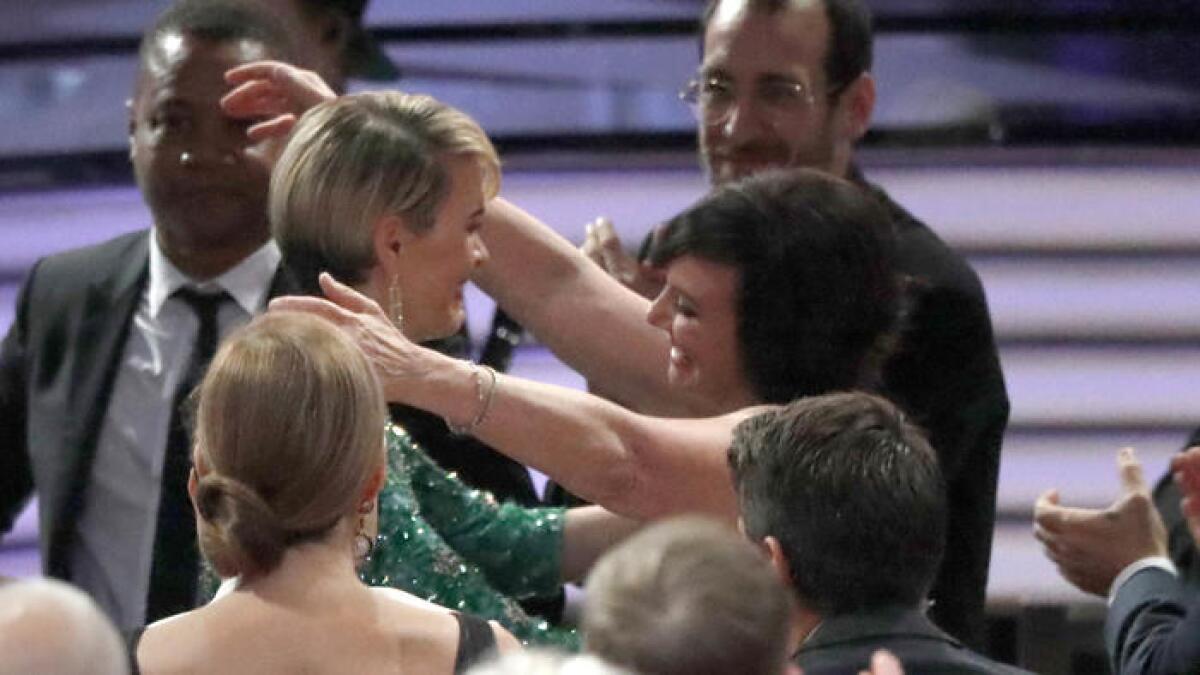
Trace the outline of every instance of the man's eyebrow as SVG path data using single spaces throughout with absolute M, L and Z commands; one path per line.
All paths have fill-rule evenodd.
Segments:
M 807 84 L 807 78 L 802 76 L 775 72 L 769 72 L 760 75 L 758 79 L 760 82 L 781 83 L 792 83 Z

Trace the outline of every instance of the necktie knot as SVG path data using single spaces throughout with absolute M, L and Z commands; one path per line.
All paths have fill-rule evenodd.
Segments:
M 180 287 L 172 296 L 187 304 L 200 320 L 202 324 L 216 321 L 217 312 L 222 304 L 230 299 L 228 293 L 223 290 L 209 293 L 203 292 L 187 287 Z

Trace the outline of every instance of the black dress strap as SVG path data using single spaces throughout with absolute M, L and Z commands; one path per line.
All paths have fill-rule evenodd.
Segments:
M 470 614 L 453 612 L 459 624 L 459 639 L 454 669 L 456 675 L 463 673 L 472 666 L 486 658 L 496 647 L 495 635 L 489 623 L 485 620 Z
M 140 675 L 140 671 L 137 660 L 137 652 L 138 646 L 145 630 L 145 627 L 139 627 L 131 631 L 123 632 L 122 636 L 126 645 L 131 675 Z

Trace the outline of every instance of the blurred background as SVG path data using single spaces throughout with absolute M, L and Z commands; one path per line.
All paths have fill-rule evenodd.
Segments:
M 1133 0 L 867 0 L 877 18 L 876 77 L 879 93 L 874 125 L 858 156 L 868 175 L 967 256 L 985 281 L 1014 408 L 1001 469 L 998 525 L 989 591 L 995 651 L 1048 672 L 1100 670 L 1094 628 L 1104 609 L 1061 581 L 1030 536 L 1031 503 L 1046 487 L 1060 487 L 1065 503 L 1106 505 L 1116 493 L 1115 449 L 1133 443 L 1156 478 L 1200 417 L 1200 149 L 1199 2 Z M 579 243 L 585 222 L 601 214 L 611 217 L 629 242 L 698 197 L 706 184 L 697 167 L 692 116 L 676 93 L 697 65 L 696 22 L 703 0 L 609 0 L 599 3 L 552 0 L 443 0 L 423 3 L 373 0 L 365 20 L 404 74 L 394 86 L 432 94 L 476 116 L 500 147 L 506 166 L 504 193 Z M 159 0 L 45 0 L 7 4 L 0 26 L 0 331 L 10 324 L 16 290 L 29 267 L 42 255 L 150 225 L 127 164 L 125 100 L 131 92 L 139 32 L 167 4 Z M 29 512 L 0 546 L 0 575 L 38 574 L 35 522 Z M 516 372 L 576 386 L 580 381 L 534 343 L 517 354 Z M 486 297 L 471 296 L 473 335 L 483 335 L 492 313 Z

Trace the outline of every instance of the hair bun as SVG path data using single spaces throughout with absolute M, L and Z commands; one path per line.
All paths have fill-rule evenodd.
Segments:
M 213 472 L 199 479 L 196 495 L 196 506 L 200 516 L 199 538 L 201 549 L 222 577 L 269 572 L 279 564 L 286 547 L 287 534 L 273 510 L 257 492 L 242 482 Z

